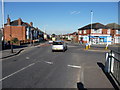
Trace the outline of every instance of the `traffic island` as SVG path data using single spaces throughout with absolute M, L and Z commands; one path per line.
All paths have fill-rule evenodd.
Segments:
M 96 47 L 98 48 L 94 47 L 88 48 L 88 46 L 84 46 L 86 47 L 82 50 L 86 51 L 90 51 L 103 52 L 108 52 L 111 51 L 107 48 L 108 49 L 102 48 L 98 47 L 100 48 Z

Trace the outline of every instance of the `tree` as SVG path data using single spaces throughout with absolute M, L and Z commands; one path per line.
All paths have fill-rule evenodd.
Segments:
M 52 37 L 55 37 L 57 35 L 53 34 L 52 33 Z
M 11 53 L 13 53 L 13 43 L 17 43 L 19 41 L 18 38 L 12 38 L 11 41 Z

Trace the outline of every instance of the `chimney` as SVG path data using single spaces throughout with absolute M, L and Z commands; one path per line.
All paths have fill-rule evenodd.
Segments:
M 30 26 L 33 27 L 33 23 L 31 22 L 30 21 Z
M 9 14 L 7 20 L 7 25 L 10 25 L 10 21 L 11 21 L 9 17 Z
M 21 25 L 22 23 L 22 21 L 20 17 L 18 20 L 18 25 Z

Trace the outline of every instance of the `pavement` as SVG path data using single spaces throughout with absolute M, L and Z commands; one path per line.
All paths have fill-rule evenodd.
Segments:
M 33 45 L 29 44 L 24 45 L 17 47 L 19 48 L 14 48 L 13 51 L 13 53 L 11 53 L 11 49 L 2 50 L 1 53 L 2 53 L 2 57 L 0 59 L 2 59 L 14 56 L 20 54 L 22 51 L 27 50 L 33 48 L 37 46 L 43 46 L 48 42 L 41 42 L 43 43 L 38 43 Z

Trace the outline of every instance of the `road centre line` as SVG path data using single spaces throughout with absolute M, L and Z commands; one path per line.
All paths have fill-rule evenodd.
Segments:
M 69 67 L 76 68 L 80 69 L 81 67 L 82 66 L 72 65 L 66 65 Z
M 16 74 L 30 67 L 39 62 L 40 62 L 42 61 L 37 61 L 37 62 L 30 64 L 27 66 L 13 73 L 9 75 L 4 77 L 5 78 L 0 79 L 0 82 Z M 53 62 L 44 61 L 44 62 L 49 64 L 53 64 Z
M 49 64 L 53 64 L 53 62 L 44 61 L 44 62 Z

